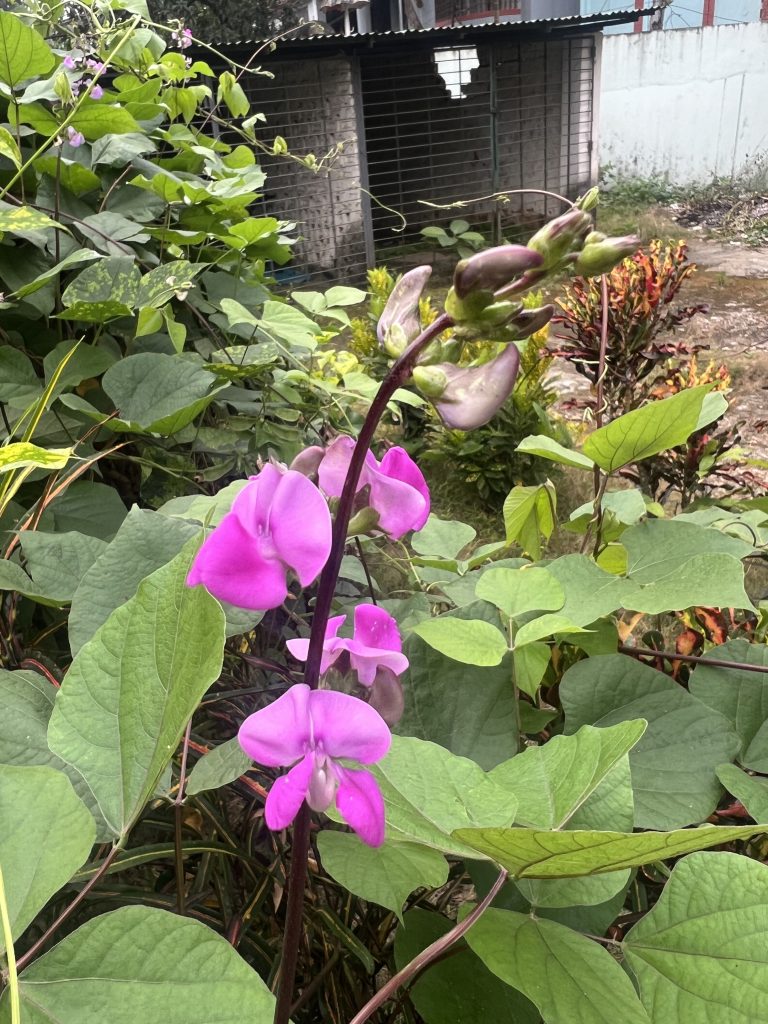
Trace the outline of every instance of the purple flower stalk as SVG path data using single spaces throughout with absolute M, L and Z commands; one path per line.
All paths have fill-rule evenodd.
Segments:
M 356 493 L 360 495 L 364 488 L 368 488 L 368 497 L 361 507 L 370 507 L 377 515 L 376 528 L 396 541 L 411 530 L 418 531 L 426 524 L 430 509 L 430 494 L 423 474 L 404 449 L 393 446 L 379 463 L 369 450 L 365 458 L 365 464 L 359 480 Z M 341 435 L 332 442 L 319 465 L 318 474 L 320 488 L 329 497 L 340 497 L 355 445 L 353 438 Z
M 342 766 L 340 758 L 370 765 L 386 756 L 391 744 L 391 734 L 381 716 L 369 705 L 356 697 L 328 690 L 311 690 L 306 684 L 296 684 L 270 705 L 248 717 L 239 730 L 238 739 L 242 748 L 254 761 L 269 767 L 290 767 L 290 771 L 276 780 L 266 798 L 265 819 L 270 830 L 281 830 L 292 823 L 304 801 L 315 811 L 325 811 L 335 798 L 338 811 L 366 844 L 377 848 L 384 842 L 385 824 L 384 803 L 377 783 L 371 772 Z
M 278 607 L 288 594 L 287 577 L 289 570 L 294 572 L 303 587 L 311 583 L 321 571 L 329 555 L 331 544 L 331 520 L 326 501 L 311 481 L 301 474 L 290 470 L 282 473 L 273 465 L 267 464 L 258 475 L 252 477 L 235 499 L 230 512 L 207 538 L 198 552 L 187 578 L 187 585 L 204 584 L 214 597 L 244 608 L 262 611 Z

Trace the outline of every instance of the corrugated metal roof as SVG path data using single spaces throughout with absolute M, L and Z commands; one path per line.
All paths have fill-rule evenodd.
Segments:
M 425 37 L 466 36 L 470 34 L 503 33 L 523 30 L 534 31 L 538 29 L 547 32 L 559 29 L 572 29 L 581 27 L 598 28 L 606 25 L 633 21 L 664 9 L 667 5 L 662 2 L 641 8 L 627 8 L 616 10 L 602 11 L 596 14 L 529 19 L 518 19 L 499 22 L 467 23 L 427 28 L 344 34 L 336 32 L 317 31 L 274 41 L 277 49 L 292 48 L 298 45 L 332 43 L 336 45 L 369 44 L 379 41 L 388 42 L 416 40 Z M 219 45 L 230 47 L 244 47 L 262 45 L 268 41 L 253 39 L 241 39 Z M 296 29 L 296 33 L 307 33 L 309 24 Z

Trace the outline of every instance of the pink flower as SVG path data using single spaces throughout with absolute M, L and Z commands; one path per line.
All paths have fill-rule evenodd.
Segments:
M 383 843 L 385 828 L 384 803 L 377 783 L 371 772 L 341 766 L 340 758 L 368 764 L 376 762 L 387 754 L 391 743 L 390 730 L 374 708 L 355 697 L 328 690 L 311 690 L 306 684 L 296 684 L 270 705 L 247 718 L 238 732 L 239 743 L 248 756 L 258 763 L 271 767 L 291 767 L 289 772 L 275 781 L 266 799 L 265 820 L 270 829 L 279 830 L 291 824 L 305 799 L 313 810 L 325 811 L 335 798 L 339 812 L 366 844 L 376 847 Z
M 416 464 L 402 447 L 392 447 L 379 463 L 370 451 L 366 455 L 365 463 L 357 488 L 358 496 L 364 488 L 368 488 L 368 497 L 362 507 L 369 506 L 378 514 L 377 529 L 396 540 L 411 530 L 420 530 L 426 522 L 430 512 L 430 495 L 425 479 Z M 340 496 L 355 444 L 352 438 L 343 435 L 336 438 L 327 449 L 318 471 L 320 489 L 330 497 Z
M 94 59 L 86 59 L 86 67 L 91 70 L 95 74 L 99 74 L 103 72 L 105 68 L 105 66 L 103 62 L 93 60 Z
M 78 131 L 70 124 L 67 128 L 67 143 L 74 148 L 81 146 L 85 141 L 84 135 Z
M 180 46 L 182 48 L 186 48 L 192 45 L 192 30 L 189 28 L 184 28 L 181 35 Z
M 361 604 L 356 607 L 354 613 L 354 635 L 352 639 L 340 638 L 337 634 L 347 615 L 336 616 L 329 620 L 326 630 L 320 672 L 325 673 L 342 658 L 356 674 L 361 684 L 367 687 L 372 686 L 381 668 L 398 676 L 408 668 L 408 659 L 402 653 L 402 643 L 396 621 L 387 611 L 372 604 Z M 298 660 L 307 661 L 309 639 L 293 639 L 287 641 L 287 647 Z M 338 666 L 342 671 L 347 667 L 343 664 Z
M 265 610 L 279 606 L 287 595 L 287 574 L 291 569 L 304 587 L 312 582 L 321 571 L 330 553 L 331 539 L 331 518 L 326 502 L 315 486 L 302 474 L 291 471 L 282 472 L 268 463 L 236 497 L 230 512 L 207 538 L 197 554 L 187 578 L 187 585 L 192 586 L 202 583 L 215 597 L 243 608 Z
M 92 99 L 97 100 L 101 99 L 103 95 L 103 88 L 97 84 L 91 89 L 90 96 Z
M 66 55 L 64 58 L 62 63 L 64 68 L 71 70 L 75 69 L 75 61 L 71 55 Z

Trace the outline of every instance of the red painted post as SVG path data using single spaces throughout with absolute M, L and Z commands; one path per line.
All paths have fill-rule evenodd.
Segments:
M 702 26 L 714 26 L 715 4 L 716 0 L 704 0 Z
M 768 0 L 762 0 L 761 4 L 760 15 L 760 20 L 763 21 L 768 22 Z
M 643 31 L 643 18 L 639 18 L 634 22 L 633 29 L 634 33 L 639 33 Z M 645 0 L 635 0 L 635 10 L 643 10 L 645 2 Z M 768 0 L 764 0 L 767 4 Z

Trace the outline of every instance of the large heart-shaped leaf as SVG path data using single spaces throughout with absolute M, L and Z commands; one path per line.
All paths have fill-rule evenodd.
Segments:
M 21 82 L 34 76 L 45 76 L 53 67 L 56 61 L 53 52 L 40 34 L 29 27 L 16 15 L 0 10 L 0 80 L 13 88 Z
M 220 674 L 224 636 L 224 615 L 218 603 L 202 588 L 188 588 L 185 581 L 198 543 L 193 539 L 174 560 L 144 580 L 135 596 L 115 610 L 76 656 L 61 687 L 50 722 L 48 737 L 51 750 L 79 771 L 95 795 L 105 819 L 117 835 L 127 831 L 143 809 L 178 744 L 186 724 L 208 687 Z

